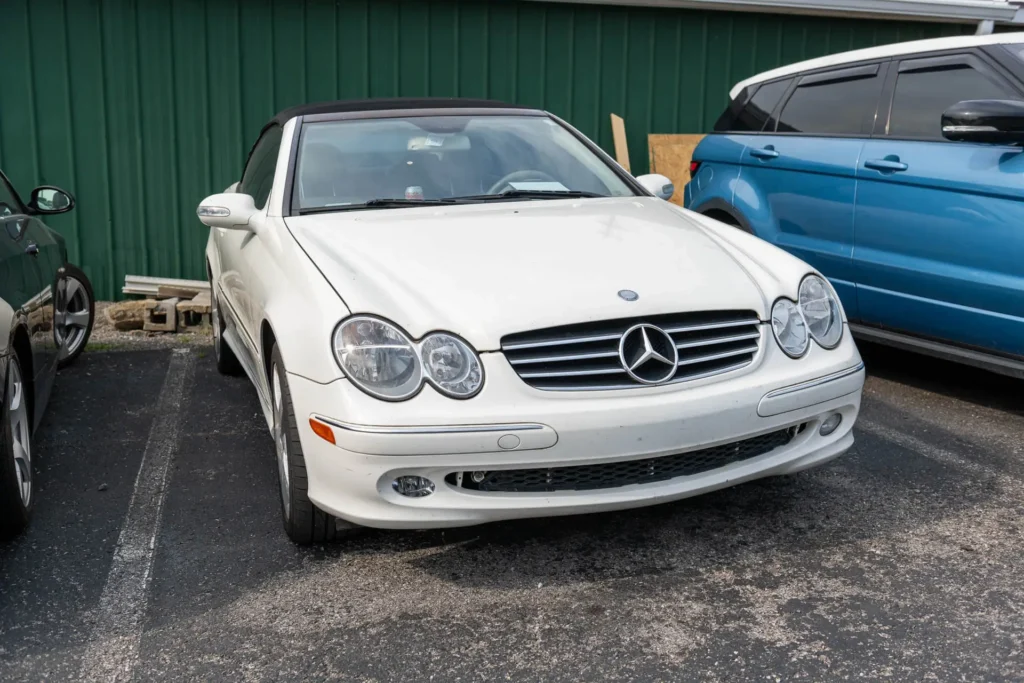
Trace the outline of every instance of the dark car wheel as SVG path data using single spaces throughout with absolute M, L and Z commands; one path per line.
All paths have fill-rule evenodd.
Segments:
M 224 337 L 225 323 L 220 313 L 220 305 L 219 298 L 211 281 L 211 325 L 213 329 L 215 358 L 218 371 L 222 374 L 232 376 L 240 375 L 243 370 L 240 363 L 234 353 L 228 345 Z
M 9 538 L 23 531 L 29 522 L 33 503 L 31 448 L 31 424 L 29 415 L 27 386 L 17 355 L 10 357 L 0 410 L 0 538 Z
M 64 273 L 57 283 L 57 292 L 55 303 L 53 333 L 59 352 L 58 367 L 63 368 L 73 363 L 86 347 L 93 328 L 95 315 L 95 300 L 91 284 L 87 276 L 76 266 L 69 264 L 64 267 Z
M 283 520 L 286 533 L 293 542 L 304 545 L 334 540 L 357 532 L 360 527 L 338 519 L 318 508 L 308 497 L 308 476 L 283 360 L 275 343 L 271 361 L 271 397 L 273 413 L 273 434 L 278 467 Z

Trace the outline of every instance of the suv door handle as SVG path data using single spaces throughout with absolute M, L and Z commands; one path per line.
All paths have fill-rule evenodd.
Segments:
M 780 155 L 775 149 L 773 145 L 768 145 L 762 149 L 754 149 L 750 150 L 750 155 L 756 158 L 766 160 L 776 158 Z
M 32 256 L 37 256 L 39 253 L 39 248 L 37 244 L 33 243 L 29 243 L 25 249 L 25 253 Z
M 899 161 L 899 157 L 894 155 L 890 155 L 883 159 L 866 160 L 864 164 L 865 168 L 876 170 L 885 173 L 889 173 L 905 171 L 908 169 L 908 164 Z

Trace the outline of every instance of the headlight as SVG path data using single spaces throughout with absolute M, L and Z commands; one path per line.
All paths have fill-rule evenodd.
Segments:
M 840 306 L 828 284 L 818 275 L 808 275 L 801 283 L 799 290 L 799 308 L 811 336 L 824 348 L 834 348 L 840 340 L 843 332 L 843 324 Z
M 404 400 L 416 394 L 425 380 L 430 382 L 441 392 L 456 398 L 467 398 L 476 394 L 482 386 L 483 370 L 477 354 L 464 341 L 448 333 L 433 333 L 418 343 L 412 341 L 399 328 L 383 320 L 365 316 L 357 316 L 344 321 L 335 330 L 332 341 L 336 358 L 345 374 L 360 388 L 375 397 L 387 400 Z
M 463 341 L 449 334 L 438 333 L 428 336 L 420 345 L 420 355 L 426 377 L 443 392 L 456 397 L 464 398 L 475 394 L 482 385 L 482 371 L 480 363 L 474 351 Z
M 787 299 L 779 299 L 772 308 L 772 328 L 780 347 L 790 356 L 795 358 L 804 355 L 810 342 L 805 322 L 797 304 Z
M 409 339 L 393 325 L 378 319 L 365 317 L 354 317 L 339 325 L 333 336 L 333 347 L 340 366 L 354 383 L 369 394 L 386 400 L 401 400 L 412 396 L 420 389 L 422 382 L 422 372 L 417 350 Z

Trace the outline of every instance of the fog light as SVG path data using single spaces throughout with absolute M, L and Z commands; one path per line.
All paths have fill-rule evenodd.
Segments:
M 842 415 L 838 413 L 834 413 L 825 419 L 820 426 L 819 433 L 822 436 L 827 436 L 834 432 L 839 426 L 842 420 Z
M 426 478 L 418 476 L 401 476 L 392 482 L 392 487 L 399 495 L 416 498 L 428 496 L 434 492 L 435 486 L 433 482 Z

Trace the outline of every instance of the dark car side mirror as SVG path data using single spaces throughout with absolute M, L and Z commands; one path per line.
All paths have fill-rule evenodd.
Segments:
M 56 187 L 50 186 L 40 186 L 33 190 L 28 205 L 28 210 L 34 214 L 52 215 L 67 212 L 74 208 L 75 200 L 71 194 Z
M 1008 144 L 1024 142 L 1024 102 L 1013 100 L 968 100 L 956 103 L 947 109 L 941 117 L 942 135 L 949 140 Z

